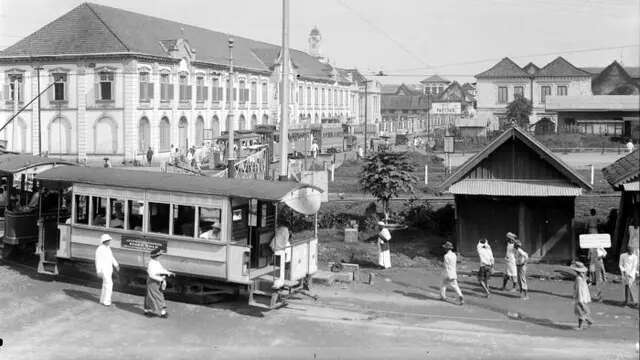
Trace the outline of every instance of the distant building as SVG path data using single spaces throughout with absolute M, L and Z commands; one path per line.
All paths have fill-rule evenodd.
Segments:
M 445 128 L 452 126 L 460 127 L 461 126 L 465 128 L 464 133 L 465 136 L 476 136 L 481 132 L 482 134 L 486 133 L 486 121 L 479 126 L 475 126 L 479 123 L 476 121 L 475 98 L 464 89 L 458 82 L 454 81 L 438 95 L 426 95 L 431 99 L 430 118 L 429 125 L 432 129 Z M 474 130 L 468 129 L 469 125 L 473 125 Z M 461 122 L 462 118 L 466 121 Z M 475 129 L 481 127 L 481 130 Z
M 593 71 L 592 88 L 593 95 L 636 95 L 640 94 L 640 68 L 626 68 L 622 66 L 616 61 L 603 69 L 597 68 L 582 68 L 586 71 L 591 72 Z
M 491 129 L 497 129 L 510 120 L 506 118 L 506 105 L 513 100 L 515 95 L 520 94 L 532 101 L 533 110 L 529 122 L 534 129 L 538 121 L 545 120 L 539 124 L 547 129 L 549 123 L 555 124 L 555 114 L 546 112 L 545 104 L 547 96 L 586 96 L 591 95 L 591 82 L 592 74 L 573 65 L 563 58 L 559 57 L 541 68 L 532 63 L 522 68 L 510 59 L 505 58 L 491 68 L 475 76 L 477 80 L 477 116 L 481 119 L 486 120 Z
M 420 82 L 424 89 L 424 93 L 428 95 L 434 95 L 436 96 L 441 94 L 448 86 L 452 82 L 438 75 L 433 75 L 426 78 Z
M 386 94 L 382 96 L 382 103 L 381 107 L 382 121 L 380 125 L 380 131 L 385 134 L 398 133 L 412 133 L 425 129 L 429 118 L 429 103 L 428 98 L 424 95 L 390 95 Z
M 385 95 L 403 95 L 407 96 L 418 95 L 422 95 L 424 90 L 418 85 L 410 84 L 406 84 L 404 83 L 400 85 L 394 85 L 388 84 L 382 85 L 381 93 Z

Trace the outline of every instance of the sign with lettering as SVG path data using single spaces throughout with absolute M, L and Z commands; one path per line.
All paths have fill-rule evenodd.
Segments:
M 584 249 L 595 248 L 611 248 L 611 240 L 609 234 L 583 234 L 579 236 L 580 248 Z
M 137 237 L 123 236 L 121 239 L 121 247 L 124 248 L 145 251 L 151 251 L 157 248 L 159 248 L 166 252 L 167 250 L 167 240 L 163 239 L 152 239 Z
M 431 114 L 448 114 L 452 115 L 457 114 L 462 114 L 461 107 L 461 102 L 435 102 L 431 104 Z

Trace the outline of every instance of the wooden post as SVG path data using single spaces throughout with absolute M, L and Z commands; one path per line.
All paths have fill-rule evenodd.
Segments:
M 526 227 L 526 209 L 524 200 L 519 201 L 518 214 L 518 236 L 523 245 L 523 247 L 526 246 L 531 250 L 531 244 L 527 244 Z

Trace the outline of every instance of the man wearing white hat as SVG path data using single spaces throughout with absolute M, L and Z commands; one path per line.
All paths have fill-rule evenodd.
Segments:
M 102 286 L 100 299 L 100 303 L 106 306 L 111 306 L 111 300 L 113 284 L 112 276 L 113 268 L 119 271 L 119 265 L 112 253 L 110 246 L 111 236 L 107 234 L 103 234 L 100 238 L 101 243 L 96 250 L 95 255 L 95 266 L 98 277 L 102 278 Z
M 380 266 L 386 269 L 391 268 L 390 255 L 390 251 L 389 242 L 391 238 L 390 231 L 385 227 L 383 223 L 378 224 L 382 226 L 382 230 L 378 234 L 378 247 L 379 255 L 378 262 Z

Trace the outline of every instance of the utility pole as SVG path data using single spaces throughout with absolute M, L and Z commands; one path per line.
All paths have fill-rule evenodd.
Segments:
M 282 7 L 283 14 L 282 23 L 282 44 L 281 59 L 282 68 L 281 95 L 280 99 L 281 103 L 280 136 L 280 143 L 281 149 L 280 154 L 280 170 L 279 181 L 286 181 L 288 178 L 288 133 L 289 111 L 289 97 L 290 93 L 289 78 L 289 0 L 282 0 Z
M 42 145 L 41 132 L 42 134 L 41 125 L 41 101 L 40 96 L 37 97 L 38 115 L 38 155 L 42 157 Z M 37 77 L 37 84 L 38 94 L 40 94 L 40 70 L 43 68 L 38 65 L 35 69 L 36 69 Z
M 19 93 L 18 88 L 19 84 L 18 79 L 14 80 L 14 93 L 13 110 L 14 114 L 18 114 L 18 107 Z M 14 152 L 15 150 L 15 125 L 16 124 L 12 123 L 11 130 L 11 147 Z M 24 82 L 24 77 L 23 80 Z
M 368 84 L 369 80 L 365 80 L 365 94 L 364 125 L 364 155 L 366 158 L 367 154 L 367 127 L 368 121 L 367 123 L 368 107 Z
M 234 72 L 232 51 L 234 43 L 233 38 L 229 37 L 228 41 L 229 53 L 229 70 L 227 92 L 227 99 L 228 103 L 227 114 L 227 130 L 228 134 L 227 161 L 227 174 L 229 178 L 235 178 L 235 162 L 234 139 L 234 125 L 233 102 L 234 91 L 233 72 Z

